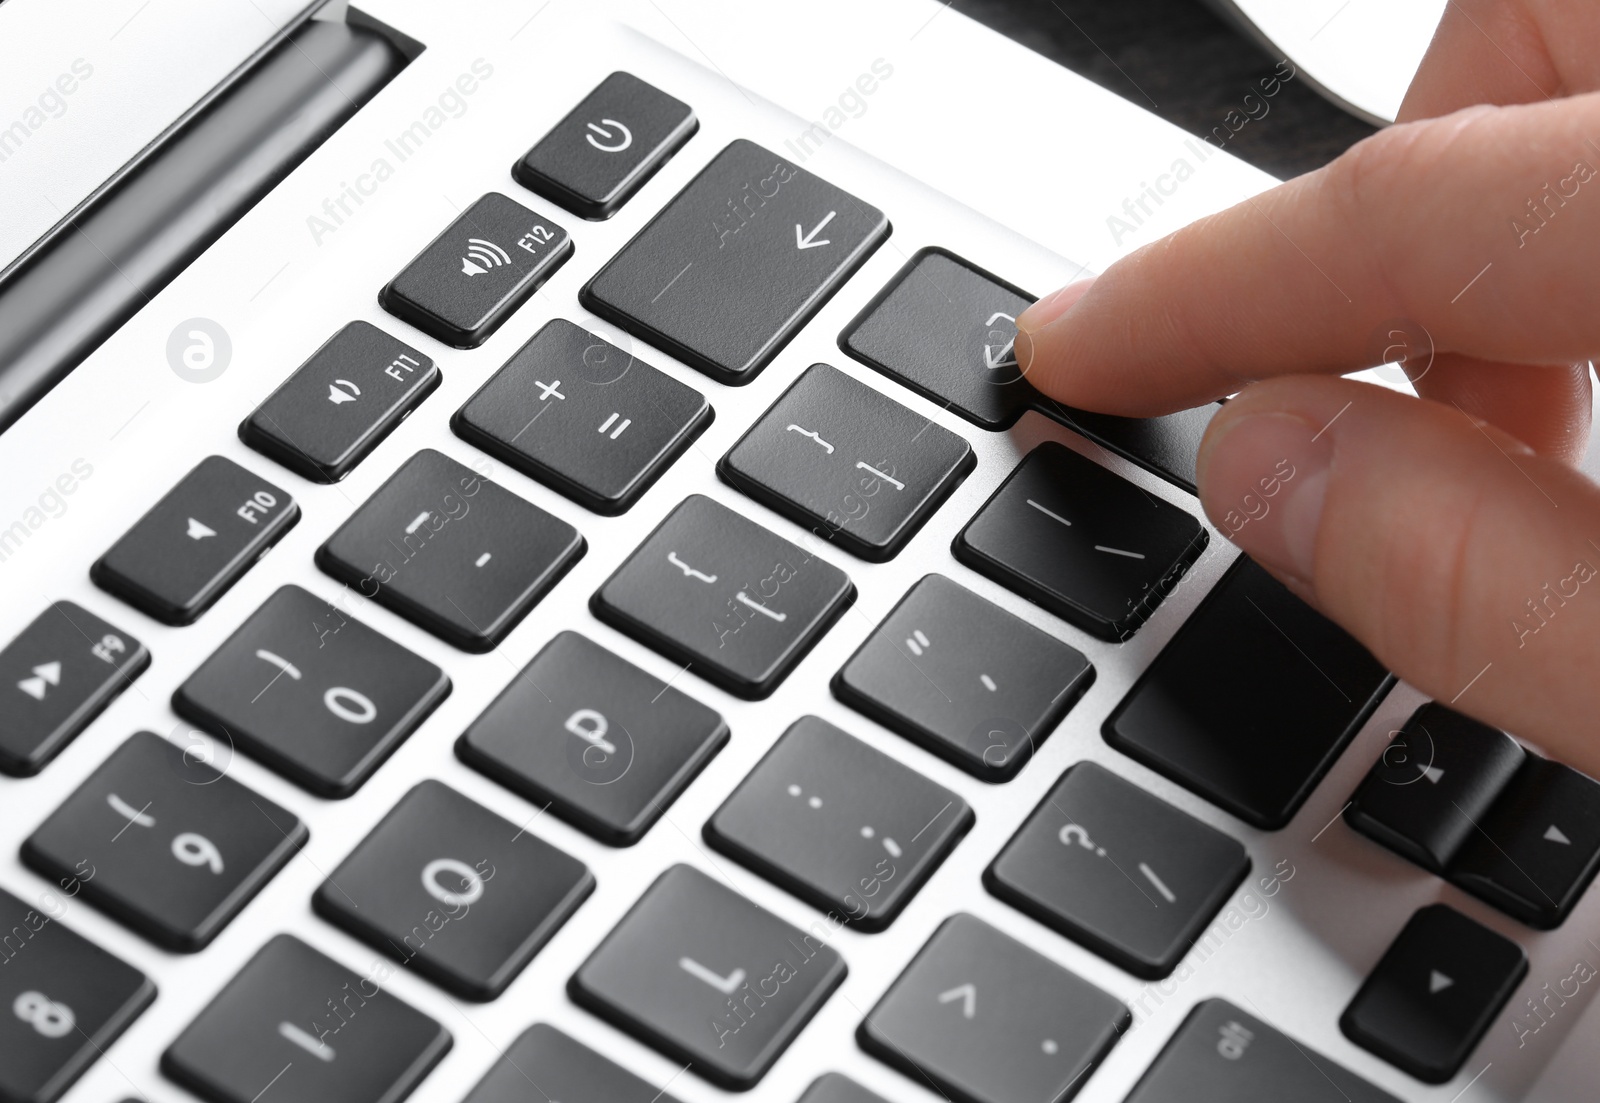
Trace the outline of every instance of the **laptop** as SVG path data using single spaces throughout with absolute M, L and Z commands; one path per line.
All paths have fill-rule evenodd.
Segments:
M 1210 408 L 1139 423 L 1065 408 L 1034 392 L 1014 361 L 1014 317 L 1031 300 L 1175 227 L 1272 185 L 1270 178 L 939 5 L 917 0 L 768 9 L 725 3 L 120 3 L 80 9 L 13 0 L 1 5 L 0 181 L 9 209 L 0 305 L 6 427 L 0 438 L 0 1101 L 847 1101 L 1573 1100 L 1593 1097 L 1600 832 L 1595 783 L 1415 692 L 1233 550 L 1195 500 L 1192 455 Z

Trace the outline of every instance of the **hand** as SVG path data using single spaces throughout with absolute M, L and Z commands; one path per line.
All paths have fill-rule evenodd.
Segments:
M 1130 416 L 1153 416 L 1239 392 L 1213 420 L 1197 458 L 1203 508 L 1219 529 L 1306 600 L 1360 638 L 1389 668 L 1432 697 L 1525 738 L 1594 775 L 1600 764 L 1600 490 L 1569 465 L 1583 453 L 1590 417 L 1589 360 L 1600 348 L 1600 92 L 1600 6 L 1589 0 L 1452 0 L 1394 126 L 1362 142 L 1332 164 L 1171 235 L 1038 302 L 1018 318 L 1017 355 L 1038 389 L 1070 406 Z M 1421 398 L 1337 377 L 1384 360 L 1401 360 Z M 1240 525 L 1272 480 L 1280 483 L 1267 514 Z

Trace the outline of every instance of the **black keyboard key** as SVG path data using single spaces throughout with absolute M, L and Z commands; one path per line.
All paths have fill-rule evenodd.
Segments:
M 701 394 L 571 322 L 555 318 L 534 335 L 454 416 L 451 427 L 465 440 L 596 512 L 615 515 L 628 509 L 710 424 L 714 412 Z
M 869 1091 L 842 1074 L 830 1072 L 816 1078 L 797 1103 L 886 1103 L 881 1097 Z
M 1445 1083 L 1454 1076 L 1528 970 L 1527 956 L 1516 944 L 1440 903 L 1417 910 L 1356 994 L 1340 1019 L 1341 1030 L 1351 1041 L 1426 1083 Z
M 212 734 L 229 741 L 319 796 L 339 798 L 351 795 L 450 693 L 451 683 L 443 671 L 303 589 L 287 585 L 276 592 L 175 691 L 174 710 Z
M 884 931 L 970 828 L 975 819 L 965 800 L 821 719 L 807 715 L 793 724 L 703 827 L 706 841 L 824 912 L 844 917 L 856 930 Z
M 885 561 L 897 553 L 974 466 L 975 458 L 967 441 L 831 366 L 817 363 L 806 370 L 719 462 L 717 471 L 727 482 L 814 532 L 871 561 Z
M 734 140 L 580 291 L 582 305 L 721 382 L 737 385 L 749 382 L 888 236 L 890 223 L 881 211 L 748 140 Z
M 1102 729 L 1107 743 L 1257 827 L 1273 831 L 1285 826 L 1391 686 L 1393 679 L 1355 639 L 1303 603 L 1247 557 L 1241 556 L 1113 711 Z
M 482 653 L 493 649 L 585 551 L 585 541 L 573 527 L 435 450 L 426 449 L 413 456 L 370 497 L 316 552 L 316 562 L 324 571 L 463 650 Z
M 611 73 L 511 169 L 517 182 L 587 220 L 610 218 L 699 128 L 692 108 L 625 71 Z
M 1600 783 L 1560 763 L 1528 754 L 1520 771 L 1469 836 L 1446 873 L 1453 882 L 1525 924 L 1540 929 L 1553 929 L 1562 923 L 1592 881 L 1600 864 Z
M 194 622 L 299 520 L 300 509 L 286 492 L 222 456 L 211 456 L 202 461 L 137 522 L 91 567 L 91 579 L 102 588 L 165 624 L 184 625 Z
M 736 695 L 750 699 L 766 698 L 854 599 L 855 588 L 845 573 L 710 498 L 692 494 L 662 522 L 591 598 L 595 615 L 675 660 L 692 666 L 697 674 Z
M 1433 873 L 1442 873 L 1460 848 L 1474 836 L 1496 798 L 1511 781 L 1526 756 L 1517 742 L 1506 734 L 1432 701 L 1420 707 L 1407 721 L 1375 763 L 1344 814 L 1349 825 Z
M 1123 1103 L 1391 1103 L 1401 1101 L 1220 998 L 1204 1000 L 1193 1009 Z
M 476 200 L 380 291 L 379 302 L 390 313 L 453 348 L 474 348 L 480 345 L 570 257 L 574 248 L 566 230 L 500 193 L 490 192 Z
M 516 1039 L 462 1103 L 678 1103 L 674 1098 L 548 1024 L 536 1023 Z
M 729 729 L 721 715 L 581 635 L 568 631 L 553 638 L 456 742 L 461 760 L 604 842 L 622 847 L 638 842 L 729 739 Z
M 1211 420 L 1221 408 L 1219 402 L 1156 417 L 1141 419 L 1085 411 L 1065 406 L 1039 394 L 1034 400 L 1037 409 L 1095 443 L 1192 494 L 1197 494 L 1196 463 L 1200 443 Z
M 1242 844 L 1095 764 L 1083 761 L 1067 771 L 986 871 L 985 882 L 992 893 L 1054 929 L 1099 953 L 1136 976 L 1155 980 L 1169 975 L 1247 874 L 1251 862 Z
M 0 1099 L 8 1103 L 51 1103 L 62 1095 L 154 1000 L 157 988 L 143 974 L 9 893 L 0 889 L 0 1067 Z
M 960 561 L 1100 639 L 1124 641 L 1138 629 L 1207 545 L 1207 530 L 1193 515 L 1150 494 L 1060 443 L 1046 442 L 1033 449 L 958 535 L 951 550 Z
M 1014 776 L 1092 682 L 1095 671 L 1082 653 L 943 576 L 931 573 L 916 583 L 832 680 L 833 693 L 843 702 L 983 780 L 999 782 Z
M 958 1103 L 1063 1103 L 1075 1096 L 1130 1022 L 1128 1009 L 1113 997 L 979 919 L 960 912 L 945 921 L 865 1019 L 857 1032 L 861 1047 L 919 1082 L 931 1081 L 938 1091 Z
M 815 936 L 799 930 L 692 867 L 677 864 L 662 874 L 573 976 L 567 988 L 574 1001 L 677 1060 L 720 1087 L 743 1091 L 755 1085 L 844 978 L 847 969 L 839 953 Z
M 592 892 L 596 881 L 584 864 L 441 783 L 430 778 L 412 788 L 314 893 L 312 906 L 320 915 L 457 995 L 479 1001 L 496 999 Z
M 161 1056 L 162 1073 L 210 1103 L 249 1103 L 276 1098 L 303 1103 L 394 1103 L 405 1098 L 451 1048 L 452 1038 L 444 1028 L 383 989 L 390 973 L 380 962 L 364 976 L 328 958 L 293 936 L 281 934 L 267 942 Z
M 1036 391 L 1023 379 L 1014 350 L 1015 319 L 1034 298 L 940 248 L 927 248 L 915 255 L 841 334 L 840 345 L 850 355 L 985 429 L 1008 429 L 1036 398 Z
M 1031 406 L 1109 450 L 1192 494 L 1196 493 L 1195 462 L 1202 434 L 1219 407 L 1216 403 L 1159 417 L 1139 419 L 1076 410 L 1041 395 L 1024 379 L 1014 351 L 1015 317 L 1034 301 L 1034 297 L 942 249 L 929 247 L 915 255 L 841 334 L 840 345 L 848 354 L 985 429 L 1007 429 Z
M 150 666 L 150 653 L 138 640 L 70 601 L 57 601 L 41 613 L 0 652 L 0 695 L 6 706 L 0 709 L 0 773 L 21 777 L 35 775 Z
M 149 732 L 138 732 L 123 743 L 22 843 L 22 861 L 41 875 L 59 883 L 77 878 L 81 897 L 162 947 L 181 952 L 202 950 L 302 846 L 309 835 L 305 826 L 291 813 L 236 782 L 193 753 Z
M 347 324 L 315 352 L 242 423 L 239 436 L 247 444 L 315 483 L 339 482 L 439 385 L 442 374 L 430 358 L 363 320 Z

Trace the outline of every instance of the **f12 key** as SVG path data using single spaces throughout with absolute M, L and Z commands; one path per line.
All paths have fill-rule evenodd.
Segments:
M 379 302 L 387 311 L 452 347 L 466 349 L 479 346 L 569 258 L 574 248 L 565 230 L 506 196 L 491 191 L 462 213 L 379 292 Z

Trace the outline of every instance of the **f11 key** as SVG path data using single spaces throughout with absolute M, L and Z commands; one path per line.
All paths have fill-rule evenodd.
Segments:
M 319 348 L 240 425 L 239 435 L 245 443 L 315 483 L 339 482 L 439 385 L 442 374 L 430 358 L 363 320 L 347 324 Z

